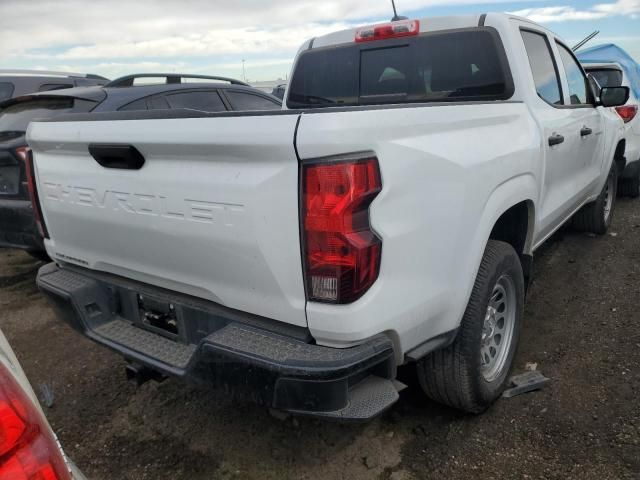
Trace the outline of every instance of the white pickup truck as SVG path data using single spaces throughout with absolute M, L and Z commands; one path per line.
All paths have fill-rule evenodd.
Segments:
M 481 412 L 499 396 L 507 383 L 521 327 L 524 297 L 534 250 L 575 214 L 575 226 L 601 234 L 607 230 L 614 205 L 617 172 L 624 167 L 623 122 L 607 108 L 627 101 L 628 88 L 618 87 L 595 90 L 569 48 L 551 32 L 526 20 L 503 14 L 407 20 L 337 32 L 305 42 L 296 58 L 283 111 L 211 113 L 188 110 L 76 114 L 32 123 L 27 136 L 32 150 L 30 181 L 37 216 L 52 263 L 41 268 L 37 281 L 72 326 L 97 342 L 120 352 L 129 362 L 128 373 L 141 381 L 157 373 L 250 390 L 258 401 L 278 410 L 330 418 L 369 419 L 398 399 L 397 366 L 416 361 L 421 384 L 430 398 L 466 411 Z
M 630 97 L 626 104 L 614 108 L 625 124 L 625 139 L 626 143 L 625 156 L 627 160 L 625 169 L 620 176 L 618 185 L 620 194 L 635 198 L 640 197 L 640 116 L 637 115 L 640 102 L 632 87 L 630 78 L 624 66 L 614 62 L 604 63 L 582 62 L 586 72 L 595 78 L 599 85 L 607 87 L 624 85 L 630 87 Z M 635 91 L 639 90 L 636 85 Z

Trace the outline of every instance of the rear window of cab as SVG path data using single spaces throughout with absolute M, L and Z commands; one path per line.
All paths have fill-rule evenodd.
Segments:
M 498 100 L 506 100 L 513 95 L 513 83 L 503 45 L 496 30 L 488 27 L 475 27 L 466 29 L 446 30 L 422 34 L 418 36 L 368 42 L 364 44 L 355 43 L 309 50 L 301 54 L 292 77 L 287 104 L 288 108 L 320 108 L 324 107 L 423 102 L 443 102 Z

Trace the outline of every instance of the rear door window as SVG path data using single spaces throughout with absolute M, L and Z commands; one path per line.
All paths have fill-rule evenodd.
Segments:
M 240 91 L 226 90 L 225 94 L 234 110 L 239 111 L 273 110 L 281 108 L 281 105 L 275 101 L 265 97 L 258 95 Z
M 25 132 L 30 122 L 35 119 L 41 119 L 48 118 L 67 113 L 81 113 L 88 112 L 95 107 L 96 102 L 69 97 L 57 96 L 55 97 L 49 97 L 37 98 L 13 104 L 0 111 L 0 132 Z
M 291 108 L 312 108 L 331 106 L 445 101 L 502 100 L 510 98 L 513 92 L 513 83 L 502 44 L 496 31 L 491 28 L 472 28 L 429 33 L 414 37 L 346 45 L 307 51 L 299 57 L 291 82 L 287 104 Z
M 561 83 L 558 74 L 546 35 L 526 30 L 521 32 L 533 76 L 537 93 L 544 100 L 550 104 L 555 105 L 562 105 Z
M 217 112 L 226 111 L 225 105 L 216 90 L 200 90 L 167 94 L 165 98 L 172 109 L 189 109 L 207 112 Z
M 571 105 L 584 105 L 589 103 L 589 100 L 587 86 L 587 79 L 580 65 L 573 55 L 564 45 L 557 43 L 557 45 L 561 60 L 563 64 L 569 89 L 569 100 Z
M 8 99 L 12 97 L 14 89 L 14 85 L 12 83 L 6 82 L 0 82 L 0 101 Z
M 593 76 L 601 87 L 617 87 L 622 86 L 623 78 L 622 71 L 615 69 L 587 69 L 587 73 Z

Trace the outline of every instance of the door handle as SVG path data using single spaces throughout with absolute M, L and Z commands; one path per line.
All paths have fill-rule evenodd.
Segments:
M 580 131 L 580 134 L 582 137 L 590 135 L 593 133 L 592 129 L 588 127 L 584 126 Z
M 90 155 L 102 166 L 106 168 L 119 169 L 138 170 L 145 164 L 145 158 L 133 145 L 103 144 L 90 144 L 88 148 Z
M 554 135 L 550 136 L 548 140 L 549 146 L 553 146 L 558 145 L 564 142 L 564 136 L 563 136 L 559 134 L 552 134 Z

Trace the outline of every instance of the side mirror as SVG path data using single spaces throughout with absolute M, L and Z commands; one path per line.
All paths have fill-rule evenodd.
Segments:
M 600 102 L 602 106 L 607 107 L 615 107 L 623 105 L 628 101 L 630 95 L 630 91 L 629 87 L 623 86 L 618 87 L 603 87 L 600 92 Z

